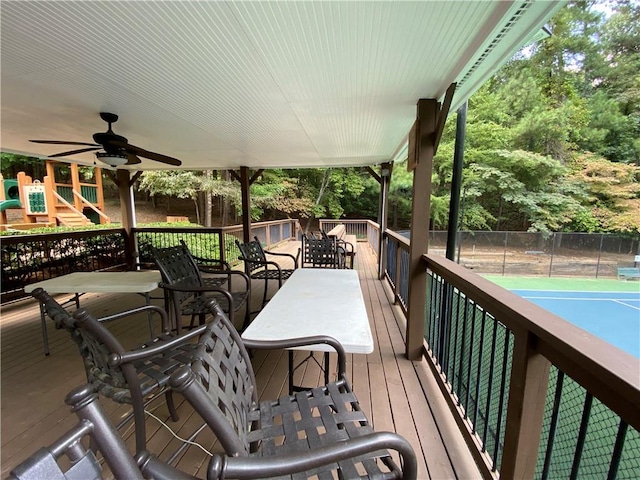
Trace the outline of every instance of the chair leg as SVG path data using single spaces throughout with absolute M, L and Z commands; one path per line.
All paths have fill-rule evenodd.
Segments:
M 171 417 L 174 422 L 180 421 L 179 420 L 179 416 L 175 407 L 175 405 L 173 397 L 173 391 L 168 389 L 165 393 L 165 397 L 168 409 Z
M 242 327 L 242 331 L 243 331 L 249 326 L 250 322 L 250 313 L 251 315 L 249 301 L 250 303 L 250 298 L 247 298 L 245 305 L 245 312 L 244 321 Z
M 264 289 L 262 305 L 261 308 L 265 308 L 264 307 L 266 304 L 268 285 L 268 279 L 265 278 L 265 285 Z

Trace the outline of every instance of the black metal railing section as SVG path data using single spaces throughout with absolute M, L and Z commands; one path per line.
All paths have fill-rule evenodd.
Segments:
M 491 471 L 501 472 L 508 457 L 510 475 L 518 472 L 519 454 L 536 459 L 535 478 L 545 479 L 558 478 L 637 478 L 640 465 L 640 382 L 638 378 L 638 359 L 577 328 L 560 318 L 442 257 L 426 254 L 427 304 L 424 328 L 426 356 L 440 374 L 442 389 L 446 391 L 473 444 L 480 445 L 480 456 Z M 539 441 L 526 446 L 513 443 L 514 439 L 530 437 L 531 433 L 523 430 L 530 418 L 519 418 L 517 412 L 510 420 L 507 413 L 539 408 L 531 405 L 545 405 L 534 428 L 540 431 Z M 546 362 L 547 368 L 525 367 L 535 358 Z
M 387 230 L 384 236 L 384 256 L 386 263 L 385 274 L 393 290 L 395 303 L 399 304 L 406 315 L 407 311 L 409 282 L 409 243 L 408 239 L 391 231 Z
M 1 299 L 2 303 L 24 297 L 24 285 L 78 271 L 113 270 L 126 269 L 125 242 L 125 234 L 123 229 L 109 229 L 34 235 L 19 235 L 3 236 L 0 243 L 1 257 Z
M 466 420 L 482 445 L 481 451 L 488 454 L 492 460 L 492 471 L 499 470 L 504 440 L 504 435 L 513 343 L 513 334 L 492 315 L 458 289 L 450 285 L 440 276 L 430 272 L 428 276 L 429 297 L 425 325 L 425 335 L 430 353 L 440 367 L 440 372 L 448 383 L 450 394 L 454 397 Z
M 222 228 L 182 227 L 177 228 L 167 227 L 161 228 L 136 228 L 132 230 L 137 251 L 137 262 L 143 266 L 153 266 L 155 262 L 153 257 L 152 248 L 164 248 L 179 245 L 182 239 L 190 250 L 196 257 L 211 259 L 222 259 L 226 258 L 222 237 Z
M 640 433 L 629 425 L 616 414 L 576 382 L 554 366 L 551 371 L 535 477 L 544 480 L 558 478 L 576 479 L 574 478 L 630 479 L 637 478 L 640 471 Z
M 127 252 L 126 232 L 120 228 L 66 232 L 36 235 L 9 235 L 1 237 L 1 303 L 25 297 L 24 286 L 39 281 L 67 274 L 76 271 L 123 270 L 135 267 L 127 261 L 132 258 L 137 267 L 153 268 L 155 264 L 150 247 L 159 248 L 178 245 L 182 239 L 196 256 L 209 259 L 223 259 L 233 264 L 238 262 L 239 253 L 235 244 L 235 238 L 242 238 L 242 225 L 221 228 L 183 227 L 151 228 L 136 228 L 131 230 L 136 252 Z M 267 247 L 295 237 L 298 229 L 297 220 L 286 220 L 253 224 L 252 232 L 264 241 Z

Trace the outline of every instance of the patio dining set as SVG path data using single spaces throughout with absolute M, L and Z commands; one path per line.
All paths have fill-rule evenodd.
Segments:
M 237 245 L 246 271 L 233 270 L 227 263 L 193 256 L 186 243 L 153 250 L 159 276 L 156 286 L 163 289 L 163 306 L 151 305 L 146 291 L 146 305 L 98 319 L 79 305 L 79 294 L 94 289 L 90 283 L 56 288 L 63 277 L 32 284 L 28 290 L 40 302 L 44 335 L 47 317 L 58 328 L 66 330 L 77 346 L 85 367 L 88 383 L 70 392 L 66 399 L 79 423 L 48 447 L 40 449 L 11 472 L 11 478 L 24 479 L 53 478 L 102 478 L 102 461 L 115 478 L 196 478 L 178 469 L 173 462 L 208 428 L 218 440 L 222 451 L 211 453 L 206 478 L 309 478 L 416 478 L 417 461 L 411 445 L 397 433 L 374 431 L 359 404 L 347 376 L 346 353 L 372 353 L 373 342 L 356 270 L 347 269 L 348 246 L 334 235 L 304 236 L 303 247 L 294 255 L 264 250 L 258 239 Z M 179 418 L 173 394 L 180 393 L 202 421 L 172 455 L 162 457 L 149 446 L 145 422 L 150 403 L 164 400 L 173 422 Z M 258 400 L 258 390 L 251 361 L 252 353 L 261 349 L 289 349 L 289 394 L 279 399 Z M 314 351 L 324 352 L 324 385 L 307 387 L 293 386 L 293 349 L 306 349 L 311 359 Z M 137 348 L 126 349 L 107 326 L 112 321 L 148 317 L 151 338 Z M 131 407 L 131 413 L 116 426 L 112 423 L 97 400 L 100 396 Z M 261 305 L 257 312 L 250 311 L 252 280 L 265 281 Z M 55 293 L 74 293 L 77 310 L 73 313 L 51 296 Z M 133 421 L 135 432 L 135 452 L 129 451 L 121 430 Z M 329 380 L 329 351 L 337 355 L 337 376 Z M 98 291 L 123 292 L 122 286 L 100 290 L 102 272 L 93 272 Z M 267 287 L 269 281 L 278 281 L 278 291 L 267 302 Z M 145 272 L 108 272 L 130 280 Z M 290 269 L 273 260 L 275 254 L 293 263 Z M 154 334 L 152 324 L 158 318 L 161 332 Z M 301 322 L 303 308 L 310 321 Z M 344 319 L 349 318 L 350 327 L 346 329 Z

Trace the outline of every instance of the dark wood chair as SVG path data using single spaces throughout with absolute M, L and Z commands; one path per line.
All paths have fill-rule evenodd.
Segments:
M 267 297 L 268 284 L 269 280 L 278 281 L 278 289 L 282 286 L 283 281 L 289 278 L 298 267 L 301 249 L 299 249 L 296 256 L 286 253 L 268 251 L 263 248 L 257 236 L 252 241 L 247 243 L 242 243 L 237 240 L 235 241 L 240 253 L 239 259 L 243 261 L 245 265 L 245 272 L 251 279 L 264 280 L 264 290 L 262 304 L 262 308 L 267 303 Z M 282 268 L 278 263 L 267 258 L 266 254 L 289 258 L 293 263 L 293 268 Z
M 341 269 L 345 268 L 346 262 L 346 250 L 339 244 L 336 239 L 327 237 L 321 238 L 313 238 L 303 234 L 302 237 L 302 266 L 314 268 L 328 268 Z
M 153 255 L 157 266 L 161 273 L 163 281 L 161 286 L 165 291 L 165 297 L 176 324 L 176 328 L 179 334 L 182 328 L 181 321 L 181 316 L 191 316 L 190 328 L 193 328 L 196 317 L 202 325 L 208 312 L 207 303 L 210 298 L 214 298 L 229 315 L 233 322 L 234 313 L 245 307 L 245 313 L 242 329 L 248 326 L 250 319 L 250 305 L 251 283 L 249 277 L 241 271 L 228 268 L 222 269 L 205 265 L 202 258 L 199 265 L 184 242 L 177 246 L 157 249 L 152 247 Z M 242 287 L 232 291 L 232 278 L 237 278 Z M 228 301 L 227 293 L 230 297 L 232 302 Z
M 181 393 L 214 433 L 225 451 L 225 455 L 214 455 L 208 466 L 208 478 L 264 478 L 268 477 L 305 478 L 312 475 L 321 478 L 415 478 L 417 468 L 415 455 L 409 443 L 402 436 L 389 432 L 374 432 L 362 410 L 346 376 L 346 356 L 342 347 L 334 338 L 321 336 L 271 342 L 243 341 L 218 305 L 211 302 L 213 320 L 206 326 L 211 335 L 202 335 L 200 347 L 192 364 L 178 369 L 172 374 L 170 384 L 172 388 Z M 286 348 L 315 344 L 330 344 L 338 353 L 338 377 L 335 382 L 275 400 L 268 400 L 258 403 L 255 378 L 247 349 L 262 349 Z M 397 450 L 403 461 L 401 469 L 392 458 L 388 450 Z
M 156 306 L 148 305 L 129 310 L 99 319 L 94 318 L 84 309 L 78 310 L 72 315 L 67 311 L 45 291 L 39 288 L 32 292 L 33 297 L 40 301 L 48 317 L 52 319 L 56 327 L 68 331 L 72 339 L 77 345 L 84 363 L 88 381 L 98 393 L 118 403 L 131 405 L 133 418 L 135 423 L 136 451 L 140 452 L 146 448 L 145 405 L 161 395 L 165 396 L 168 408 L 173 420 L 177 421 L 178 417 L 174 404 L 171 390 L 167 388 L 169 376 L 179 366 L 189 364 L 196 349 L 194 341 L 203 330 L 195 330 L 186 335 L 178 337 L 171 333 L 169 318 L 164 310 Z M 117 339 L 104 325 L 110 322 L 136 315 L 146 321 L 148 312 L 161 316 L 162 334 L 138 348 L 131 350 L 126 350 Z

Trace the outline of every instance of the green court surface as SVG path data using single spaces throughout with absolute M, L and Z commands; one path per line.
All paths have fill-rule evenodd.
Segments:
M 606 292 L 640 292 L 640 281 L 636 280 L 592 279 L 581 278 L 535 277 L 520 277 L 489 275 L 482 275 L 486 278 L 496 284 L 510 290 L 532 290 L 563 291 L 583 291 Z

